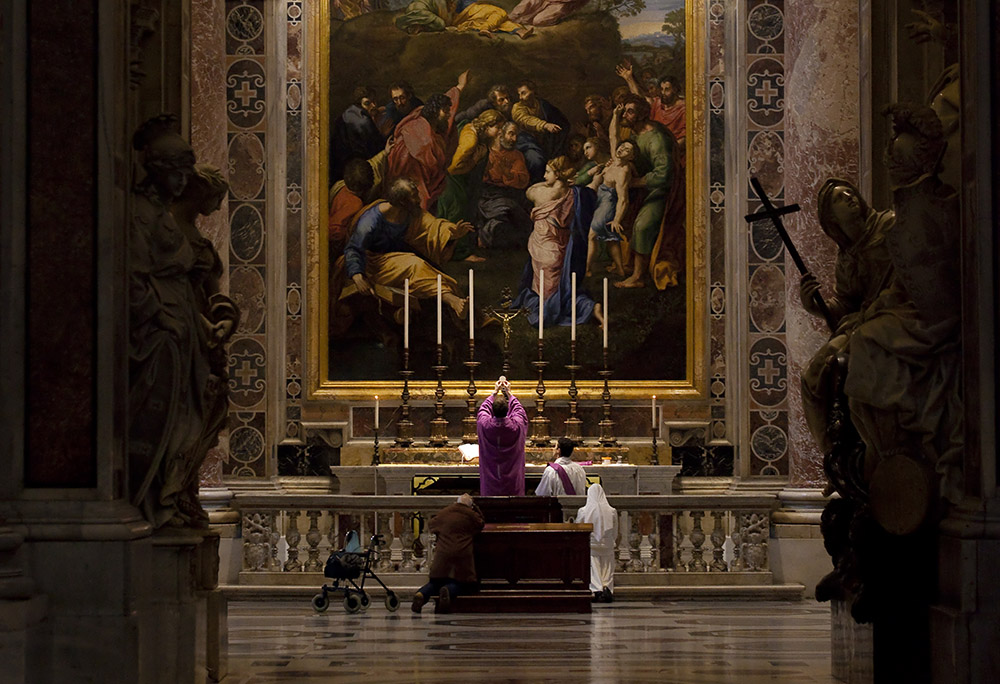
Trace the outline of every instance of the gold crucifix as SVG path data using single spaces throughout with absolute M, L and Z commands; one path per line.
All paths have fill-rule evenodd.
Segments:
M 513 296 L 510 287 L 504 287 L 501 291 L 501 301 L 499 306 L 487 306 L 483 310 L 487 317 L 486 323 L 496 320 L 501 322 L 504 335 L 503 356 L 503 373 L 509 373 L 509 341 L 511 330 L 511 321 L 524 312 L 523 308 L 512 309 Z

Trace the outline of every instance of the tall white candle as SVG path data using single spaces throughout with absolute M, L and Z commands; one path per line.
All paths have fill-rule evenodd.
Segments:
M 538 337 L 539 340 L 544 340 L 544 334 L 544 271 L 539 271 L 539 285 L 538 289 L 539 303 Z
M 437 274 L 437 296 L 436 301 L 437 321 L 436 340 L 438 345 L 442 344 L 442 282 L 441 275 Z
M 468 299 L 469 313 L 469 339 L 474 340 L 474 274 L 473 269 L 470 268 L 468 272 L 468 283 L 469 295 Z
M 577 299 L 576 284 L 576 273 L 572 271 L 571 276 L 571 341 L 576 341 L 576 303 Z
M 656 395 L 652 395 L 651 416 L 651 422 L 653 429 L 657 428 L 656 405 Z
M 606 350 L 608 346 L 609 316 L 608 293 L 608 279 L 605 277 L 603 281 L 603 304 L 604 314 L 603 337 L 603 346 Z
M 409 280 L 408 278 L 404 280 L 404 334 L 403 343 L 404 349 L 409 349 Z
M 374 421 L 374 428 L 377 430 L 379 427 L 379 399 L 378 395 L 375 395 Z

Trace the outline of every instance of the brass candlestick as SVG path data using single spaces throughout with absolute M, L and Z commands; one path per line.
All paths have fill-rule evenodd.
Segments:
M 546 390 L 543 378 L 544 369 L 547 364 L 543 357 L 544 340 L 538 339 L 538 360 L 531 363 L 538 370 L 538 380 L 535 392 L 537 396 L 535 404 L 536 414 L 531 420 L 532 432 L 530 439 L 533 446 L 542 447 L 550 445 L 549 428 L 550 420 L 544 414 L 545 394 Z
M 575 339 L 570 342 L 571 348 L 571 364 L 565 366 L 566 369 L 570 371 L 570 384 L 568 392 L 569 398 L 570 415 L 565 422 L 565 436 L 574 441 L 577 445 L 581 445 L 583 441 L 581 435 L 582 421 L 577 415 L 577 398 L 578 392 L 575 379 L 576 373 L 581 367 L 576 364 L 576 349 L 577 343 Z
M 397 424 L 397 435 L 395 439 L 396 446 L 404 448 L 411 446 L 413 442 L 413 424 L 409 418 L 409 396 L 408 382 L 413 373 L 409 368 L 409 349 L 404 347 L 403 354 L 403 369 L 399 372 L 403 379 L 403 387 L 401 395 L 401 411 L 400 418 Z
M 658 427 L 652 427 L 652 441 L 651 464 L 656 466 L 660 465 L 658 457 L 658 453 L 657 438 L 659 430 Z
M 609 388 L 609 382 L 612 372 L 608 367 L 608 348 L 604 346 L 603 353 L 603 369 L 597 373 L 603 378 L 602 404 L 603 410 L 603 417 L 599 424 L 600 430 L 600 435 L 599 442 L 602 447 L 618 447 L 618 442 L 614 434 L 614 422 L 611 417 L 611 394 Z
M 435 390 L 435 416 L 431 421 L 430 437 L 428 442 L 429 446 L 436 447 L 446 446 L 448 441 L 447 428 L 448 423 L 444 416 L 444 401 L 443 374 L 447 368 L 442 362 L 442 344 L 438 342 L 436 350 L 437 364 L 431 367 L 437 375 L 437 386 Z
M 469 383 L 466 390 L 468 395 L 467 402 L 467 414 L 463 419 L 463 443 L 477 443 L 476 397 L 477 389 L 474 381 L 475 371 L 480 363 L 475 360 L 475 342 L 473 338 L 469 339 L 469 360 L 463 363 L 469 370 Z

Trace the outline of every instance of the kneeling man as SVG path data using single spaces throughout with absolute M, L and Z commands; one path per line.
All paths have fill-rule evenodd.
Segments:
M 413 612 L 419 613 L 430 595 L 438 594 L 437 612 L 448 613 L 451 608 L 451 600 L 461 594 L 475 593 L 477 580 L 473 550 L 473 538 L 484 528 L 484 517 L 469 494 L 462 494 L 456 503 L 449 505 L 432 518 L 429 524 L 429 530 L 436 535 L 436 542 L 434 556 L 429 573 L 429 581 L 414 594 L 411 607 Z

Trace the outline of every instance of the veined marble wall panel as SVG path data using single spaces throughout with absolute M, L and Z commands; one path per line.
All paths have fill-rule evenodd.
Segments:
M 228 176 L 229 161 L 227 139 L 228 120 L 227 113 L 227 91 L 222 85 L 226 78 L 226 16 L 225 0 L 192 0 L 191 5 L 191 143 L 199 161 L 218 167 L 224 176 Z M 223 265 L 223 272 L 220 278 L 220 288 L 223 293 L 229 293 L 231 222 L 227 195 L 217 212 L 199 218 L 199 229 L 204 236 L 212 241 Z M 224 463 L 229 462 L 228 429 L 223 429 L 219 436 L 219 444 L 208 451 L 200 473 L 202 486 L 221 486 Z
M 266 456 L 269 443 L 266 412 L 268 361 L 266 327 L 268 265 L 266 260 L 267 172 L 267 72 L 266 33 L 268 25 L 264 0 L 226 0 L 225 5 L 225 68 L 224 81 L 226 96 L 229 196 L 229 265 L 230 295 L 241 308 L 242 317 L 229 349 L 230 400 L 229 437 L 229 460 L 222 468 L 226 474 L 262 477 L 266 475 Z
M 301 441 L 302 360 L 303 348 L 302 325 L 303 241 L 303 137 L 302 92 L 303 87 L 302 60 L 304 45 L 302 0 L 287 0 L 285 7 L 286 35 L 285 85 L 285 123 L 286 145 L 285 206 L 286 256 L 285 288 L 284 405 L 283 433 L 281 440 Z
M 789 32 L 787 51 L 789 101 L 786 114 L 786 193 L 787 201 L 798 203 L 803 211 L 788 217 L 786 225 L 808 268 L 820 278 L 823 293 L 833 293 L 836 244 L 821 231 L 817 214 L 817 194 L 826 179 L 836 177 L 859 182 L 860 98 L 859 86 L 858 9 L 856 0 L 831 0 L 824 3 L 797 3 L 789 8 L 786 19 Z M 823 320 L 806 312 L 798 303 L 799 275 L 790 263 L 785 296 L 789 304 L 787 315 L 788 377 L 793 380 L 788 396 L 790 458 L 789 479 L 792 487 L 824 487 L 823 456 L 806 424 L 798 380 L 813 355 L 828 339 L 830 332 Z
M 759 221 L 747 227 L 747 272 L 743 274 L 747 308 L 748 389 L 749 404 L 742 409 L 748 418 L 749 453 L 744 454 L 750 476 L 784 476 L 788 474 L 788 378 L 785 318 L 786 284 L 785 249 L 771 223 Z M 782 206 L 785 202 L 784 181 L 785 137 L 785 0 L 747 0 L 745 29 L 747 165 L 746 178 L 756 176 L 775 205 Z M 743 187 L 748 213 L 759 211 L 761 204 L 747 181 Z

